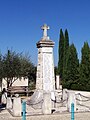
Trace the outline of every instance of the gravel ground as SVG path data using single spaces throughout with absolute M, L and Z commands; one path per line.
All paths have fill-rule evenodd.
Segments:
M 46 115 L 42 115 L 28 116 L 26 120 L 71 120 L 71 117 L 69 113 L 60 113 L 60 114 Z M 22 120 L 22 118 L 20 117 L 12 117 L 12 115 L 6 110 L 4 110 L 0 112 L 0 120 Z M 75 120 L 90 120 L 90 112 L 84 112 L 82 113 L 75 113 Z

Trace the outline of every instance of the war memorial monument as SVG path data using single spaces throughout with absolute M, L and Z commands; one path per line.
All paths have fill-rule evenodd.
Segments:
M 64 89 L 63 90 L 61 84 L 60 86 L 60 81 L 59 76 L 56 76 L 56 81 L 55 78 L 54 69 L 54 65 L 53 48 L 55 43 L 51 40 L 50 39 L 47 33 L 47 32 L 50 28 L 45 23 L 41 28 L 43 31 L 43 35 L 40 41 L 37 42 L 38 54 L 37 75 L 36 73 L 36 88 L 32 96 L 27 99 L 25 99 L 26 103 L 26 115 L 28 115 L 51 114 L 58 113 L 71 112 L 71 105 L 73 102 L 74 106 L 74 110 L 75 112 L 79 112 L 84 111 L 82 112 L 90 111 L 90 92 L 80 91 L 76 91 Z M 21 116 L 22 110 L 22 101 L 20 97 L 16 95 L 17 96 L 13 98 L 13 103 L 10 97 L 8 98 L 7 99 L 7 110 L 14 116 Z

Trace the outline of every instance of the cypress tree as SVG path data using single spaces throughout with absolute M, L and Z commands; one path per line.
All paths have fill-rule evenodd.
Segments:
M 68 53 L 69 43 L 69 38 L 67 29 L 66 28 L 65 33 L 64 37 L 65 35 L 64 40 L 64 48 L 63 53 L 64 51 L 63 60 L 63 76 L 62 74 L 63 79 L 64 79 L 66 72 L 65 74 L 66 70 L 66 62 Z
M 59 58 L 58 63 L 58 73 L 62 79 L 63 67 L 63 61 L 64 51 L 63 53 L 64 47 L 64 35 L 62 29 L 60 29 L 60 35 L 59 42 L 58 53 L 59 57 L 58 60 Z
M 75 47 L 73 43 L 72 46 L 71 44 L 68 50 L 68 54 L 66 64 L 67 64 L 66 67 L 66 73 L 64 77 L 66 78 L 62 81 L 62 83 L 64 88 L 73 89 L 73 88 L 76 89 L 76 88 L 72 86 L 75 86 L 76 82 L 77 84 L 78 74 L 79 60 L 78 60 L 76 48 Z
M 84 42 L 84 46 L 82 48 L 81 52 L 82 54 L 80 68 L 80 89 L 83 90 L 90 91 L 90 50 L 89 46 L 87 42 Z
M 65 73 L 66 67 L 66 63 L 67 55 L 69 44 L 69 38 L 67 29 L 66 28 L 65 33 L 64 35 L 62 29 L 60 29 L 60 33 L 59 44 L 58 52 L 59 56 L 58 65 L 58 73 L 63 81 Z

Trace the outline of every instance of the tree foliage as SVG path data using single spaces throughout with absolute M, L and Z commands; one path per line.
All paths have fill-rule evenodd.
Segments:
M 68 50 L 67 60 L 66 58 L 67 62 L 66 60 L 66 69 L 63 81 L 62 80 L 63 86 L 64 87 L 65 87 L 69 89 L 73 88 L 73 84 L 77 84 L 77 80 L 79 79 L 79 71 L 78 70 L 79 66 L 79 62 L 76 49 L 74 45 L 75 44 L 71 44 Z
M 2 63 L 2 54 L 0 52 L 0 87 L 2 83 L 2 77 L 3 73 L 2 75 L 3 72 Z
M 67 29 L 65 31 L 65 35 L 62 30 L 61 28 L 60 33 L 59 43 L 58 52 L 58 56 L 59 54 L 58 61 L 57 74 L 59 74 L 62 81 L 63 88 L 73 89 L 82 90 L 90 91 L 90 48 L 88 42 L 84 42 L 84 44 L 81 50 L 81 60 L 79 64 L 79 61 L 76 48 L 75 48 L 74 44 L 71 44 L 69 47 L 69 37 Z
M 62 30 L 63 29 L 60 29 L 60 33 L 59 44 L 58 53 L 59 57 L 58 62 L 58 73 L 63 80 L 65 72 L 66 66 L 66 61 L 67 55 L 69 44 L 69 38 L 67 28 L 65 31 L 65 35 Z
M 67 64 L 67 59 L 69 46 L 69 38 L 67 28 L 65 31 L 64 44 L 64 46 L 63 55 L 64 53 L 63 58 L 63 72 L 62 79 L 66 78 L 65 77 Z
M 85 42 L 83 48 L 82 46 L 81 55 L 81 60 L 79 64 L 79 60 L 77 55 L 77 51 L 74 45 L 75 44 L 71 44 L 69 47 L 69 37 L 67 29 L 65 31 L 65 35 L 62 30 L 61 28 L 60 33 L 59 43 L 58 52 L 58 56 L 59 54 L 58 61 L 58 67 L 57 72 L 58 70 L 57 74 L 59 74 L 62 81 L 63 88 L 65 88 L 65 87 L 69 89 L 85 90 L 90 91 L 90 73 L 89 75 L 90 69 L 90 48 L 88 42 Z
M 7 87 L 11 86 L 13 81 L 12 81 L 14 77 L 14 82 L 20 75 L 20 66 L 21 68 L 20 64 L 19 55 L 14 52 L 13 52 L 9 50 L 8 50 L 6 54 L 5 55 L 4 57 L 3 55 L 3 74 L 2 78 L 6 79 L 7 83 Z
M 63 52 L 62 52 L 64 49 L 64 35 L 62 29 L 60 29 L 60 33 L 59 44 L 58 52 L 59 56 L 58 65 L 58 73 L 60 76 L 61 77 L 62 77 L 63 69 Z
M 79 81 L 80 85 L 81 90 L 85 90 L 90 91 L 90 48 L 87 42 L 84 42 L 84 46 L 83 46 L 81 51 L 82 53 L 81 61 L 80 68 L 80 83 Z
M 7 87 L 12 86 L 13 82 L 17 80 L 18 78 L 25 77 L 29 77 L 31 73 L 35 73 L 34 70 L 34 66 L 30 60 L 30 58 L 25 56 L 24 55 L 20 53 L 20 54 L 15 52 L 15 51 L 8 50 L 6 54 L 3 56 L 2 63 L 2 69 L 3 67 L 2 74 L 2 78 L 4 78 L 7 82 Z

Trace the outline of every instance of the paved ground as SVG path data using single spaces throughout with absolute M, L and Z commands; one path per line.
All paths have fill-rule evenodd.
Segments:
M 42 115 L 28 116 L 26 120 L 71 120 L 71 117 L 69 113 L 61 113 L 61 114 L 47 115 Z M 22 120 L 22 118 L 20 117 L 12 117 L 12 115 L 6 110 L 4 110 L 0 112 L 0 120 Z M 76 113 L 75 116 L 75 120 L 90 120 L 90 112 L 87 112 L 83 113 Z

